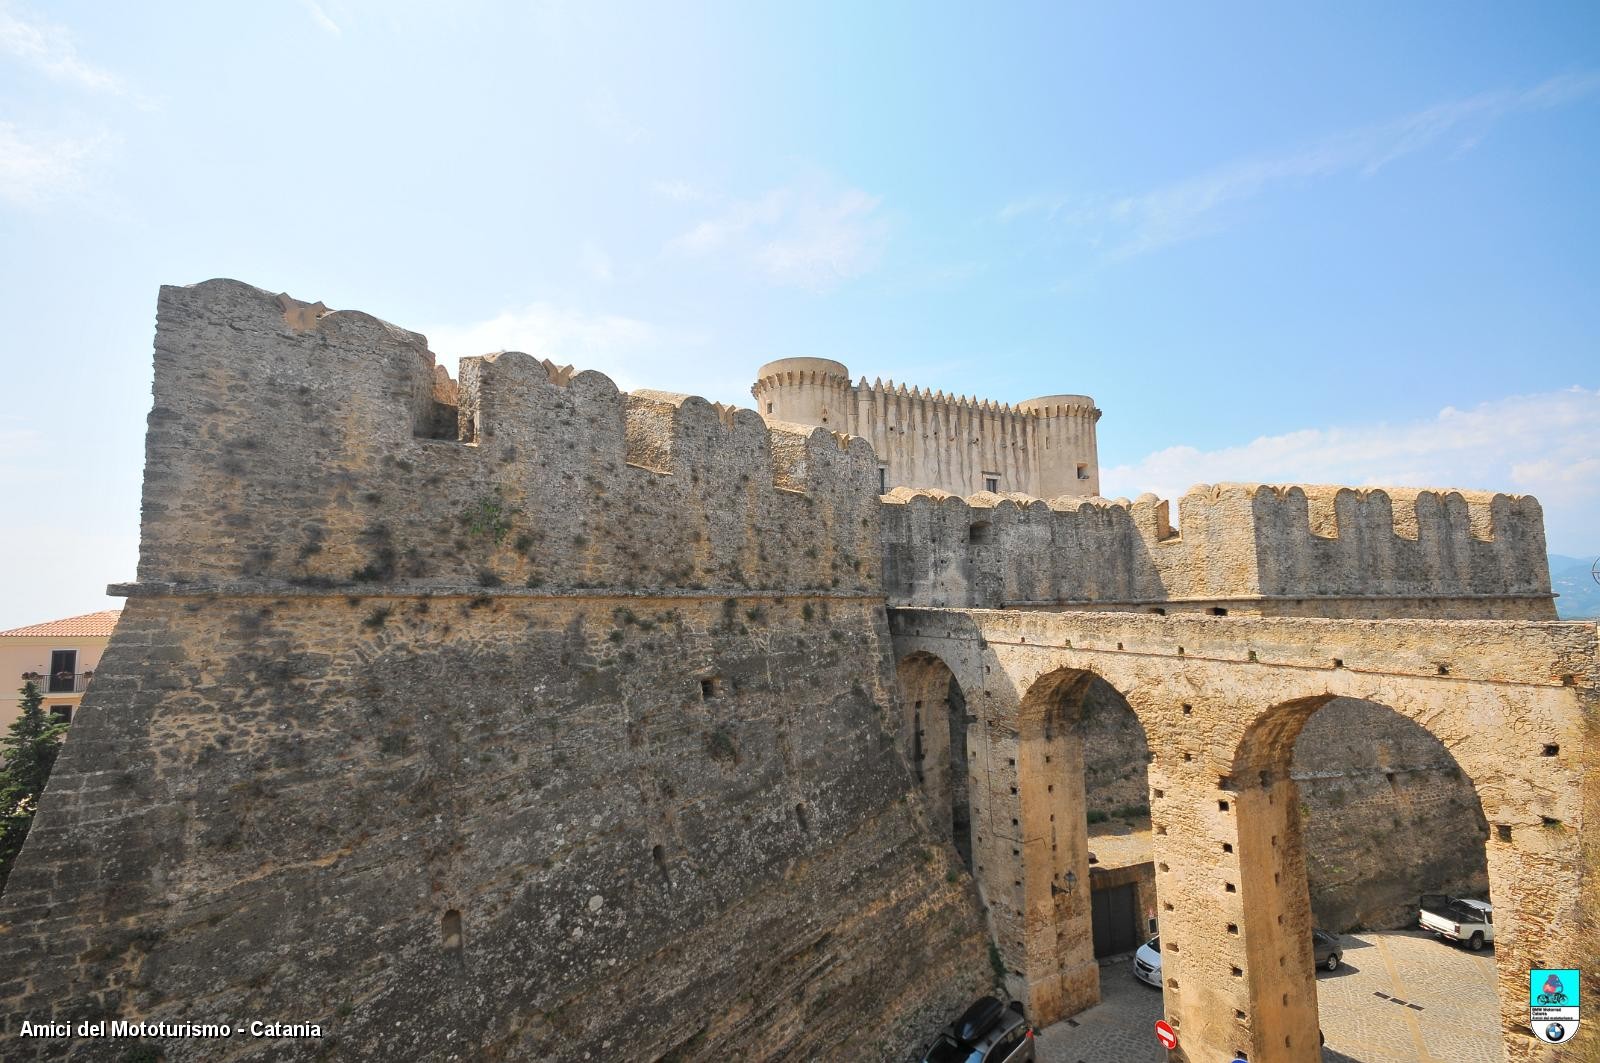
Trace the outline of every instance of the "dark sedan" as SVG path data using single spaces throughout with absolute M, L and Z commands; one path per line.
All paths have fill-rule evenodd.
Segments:
M 1342 961 L 1342 947 L 1338 938 L 1319 929 L 1312 931 L 1315 960 L 1317 967 L 1330 971 L 1337 971 Z

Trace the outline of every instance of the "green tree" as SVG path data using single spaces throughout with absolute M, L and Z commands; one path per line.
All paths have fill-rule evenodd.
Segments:
M 0 891 L 4 887 L 31 825 L 38 802 L 60 750 L 67 724 L 57 722 L 42 708 L 43 696 L 30 680 L 20 690 L 20 714 L 0 741 L 0 845 Z

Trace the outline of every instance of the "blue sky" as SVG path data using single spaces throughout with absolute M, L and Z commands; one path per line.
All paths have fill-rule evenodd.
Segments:
M 1600 9 L 1592 4 L 654 5 L 312 2 L 125 4 L 0 0 L 0 352 L 14 396 L 0 417 L 2 627 L 106 606 L 103 584 L 132 577 L 156 287 L 226 275 L 336 307 L 363 309 L 428 334 L 442 358 L 514 348 L 609 372 L 621 382 L 743 402 L 756 365 L 792 354 L 837 358 L 858 372 L 1010 401 L 1067 390 L 1097 398 L 1105 491 L 1130 496 L 1228 479 L 1433 485 L 1535 492 L 1545 504 L 1552 550 L 1580 555 L 1600 548 Z

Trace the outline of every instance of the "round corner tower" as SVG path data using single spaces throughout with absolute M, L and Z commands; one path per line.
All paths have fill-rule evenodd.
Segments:
M 857 434 L 853 428 L 845 427 L 844 410 L 855 403 L 848 367 L 830 359 L 796 357 L 772 361 L 760 367 L 752 393 L 758 404 L 758 410 L 765 419 L 828 427 Z
M 764 419 L 818 426 L 869 439 L 878 456 L 880 491 L 899 486 L 943 489 L 963 496 L 979 492 L 1020 493 L 1043 498 L 1098 495 L 1099 489 L 1096 425 L 1101 413 L 1088 396 L 1071 394 L 1045 396 L 1010 405 L 878 381 L 852 383 L 846 365 L 829 359 L 799 357 L 776 360 L 761 366 L 751 392 Z

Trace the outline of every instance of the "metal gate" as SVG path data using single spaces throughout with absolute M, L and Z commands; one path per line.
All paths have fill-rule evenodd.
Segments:
M 1094 891 L 1092 895 L 1092 915 L 1095 957 L 1099 958 L 1133 951 L 1139 943 L 1140 930 L 1136 917 L 1136 885 L 1131 883 Z

